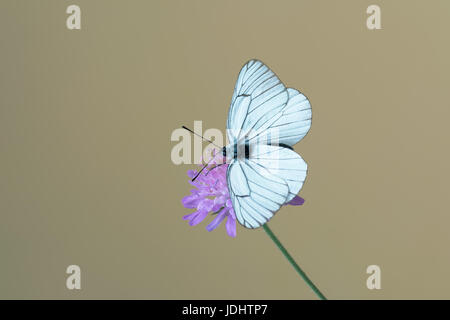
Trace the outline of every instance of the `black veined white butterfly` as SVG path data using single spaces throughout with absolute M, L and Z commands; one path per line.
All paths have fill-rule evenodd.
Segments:
M 286 88 L 276 75 L 264 64 L 257 60 L 251 60 L 242 67 L 237 80 L 230 107 L 227 124 L 227 136 L 230 144 L 221 149 L 229 164 L 227 171 L 228 189 L 236 216 L 240 224 L 248 228 L 258 228 L 267 222 L 281 206 L 293 199 L 303 186 L 307 171 L 307 163 L 291 148 L 307 134 L 311 125 L 311 107 L 307 98 L 297 90 L 290 88 Z

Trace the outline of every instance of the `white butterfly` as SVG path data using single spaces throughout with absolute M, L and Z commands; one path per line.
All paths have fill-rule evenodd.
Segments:
M 307 98 L 297 90 L 290 88 L 286 88 L 278 78 L 268 67 L 258 60 L 251 60 L 243 66 L 239 74 L 232 99 L 227 122 L 227 136 L 230 144 L 222 149 L 223 155 L 227 157 L 228 166 L 227 173 L 228 189 L 236 216 L 240 224 L 248 228 L 258 228 L 271 219 L 281 206 L 293 199 L 302 187 L 307 174 L 307 164 L 291 147 L 302 139 L 310 129 L 311 123 L 311 107 Z

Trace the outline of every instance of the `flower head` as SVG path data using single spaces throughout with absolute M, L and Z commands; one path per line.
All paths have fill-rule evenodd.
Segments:
M 189 182 L 197 189 L 192 189 L 191 194 L 181 199 L 185 208 L 196 209 L 196 211 L 183 217 L 183 219 L 188 220 L 191 226 L 196 225 L 205 219 L 207 215 L 211 212 L 215 217 L 212 221 L 206 228 L 209 231 L 216 229 L 222 221 L 226 220 L 226 229 L 229 236 L 236 237 L 236 218 L 228 191 L 226 175 L 228 165 L 223 161 L 218 161 L 214 157 L 209 165 L 199 174 L 195 180 Z M 199 173 L 194 170 L 189 170 L 188 173 L 189 178 L 193 178 Z
M 222 221 L 226 220 L 226 230 L 229 236 L 236 237 L 236 217 L 228 190 L 226 173 L 228 165 L 223 159 L 219 159 L 215 156 L 201 172 L 190 169 L 187 173 L 190 179 L 189 183 L 196 188 L 191 190 L 191 194 L 182 199 L 183 206 L 190 209 L 197 209 L 192 213 L 184 216 L 183 219 L 189 221 L 190 226 L 195 226 L 205 219 L 210 212 L 215 217 L 206 227 L 207 231 L 212 231 L 218 227 Z M 304 199 L 296 195 L 288 204 L 293 205 L 303 205 Z M 191 180 L 196 177 L 194 181 Z

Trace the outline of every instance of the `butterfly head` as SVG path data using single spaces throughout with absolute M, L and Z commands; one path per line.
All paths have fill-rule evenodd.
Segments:
M 224 158 L 226 163 L 230 163 L 234 158 L 234 149 L 233 145 L 227 145 L 222 148 L 222 154 Z
M 227 155 L 227 148 L 225 145 L 222 149 L 222 153 L 223 157 L 225 157 L 226 159 Z

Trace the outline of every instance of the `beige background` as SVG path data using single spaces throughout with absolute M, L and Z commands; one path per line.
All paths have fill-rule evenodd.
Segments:
M 224 129 L 231 95 L 239 69 L 246 60 L 257 57 L 269 65 L 287 85 L 299 89 L 311 99 L 313 110 L 312 131 L 295 148 L 309 164 L 309 174 L 301 194 L 307 201 L 303 207 L 285 207 L 270 223 L 272 229 L 329 299 L 450 298 L 449 209 L 449 154 L 448 147 L 450 46 L 447 38 L 450 25 L 449 1 L 151 1 L 8 1 L 0 3 L 1 58 L 0 63 L 0 257 L 0 298 L 77 298 L 216 299 L 315 299 L 313 295 L 262 230 L 250 231 L 239 226 L 237 239 L 227 237 L 224 226 L 208 234 L 205 223 L 191 228 L 181 217 L 191 211 L 182 207 L 180 199 L 190 191 L 185 172 L 193 165 L 174 166 L 170 159 L 172 131 L 181 125 L 193 126 L 193 120 L 203 120 L 203 127 Z M 82 291 L 70 291 L 65 288 L 66 266 L 77 263 L 82 269 Z M 72 3 L 82 6 L 82 31 L 66 30 L 66 7 Z M 382 8 L 382 30 L 370 31 L 366 28 L 366 7 L 375 2 Z M 371 291 L 366 288 L 366 266 L 377 263 L 382 269 L 382 289 Z

